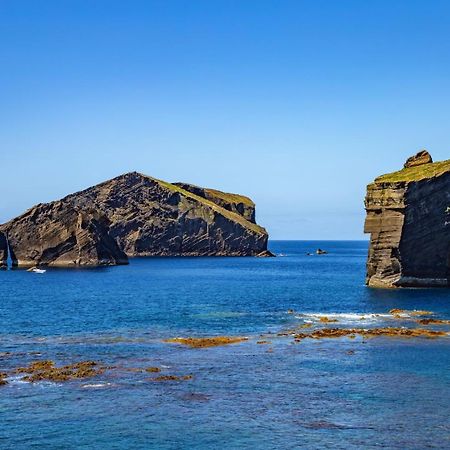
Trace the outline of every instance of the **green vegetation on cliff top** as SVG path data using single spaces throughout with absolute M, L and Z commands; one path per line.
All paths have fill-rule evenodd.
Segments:
M 215 211 L 235 222 L 237 222 L 244 227 L 249 229 L 259 234 L 266 234 L 266 230 L 262 227 L 245 219 L 244 217 L 239 214 L 229 211 L 223 208 L 211 201 L 185 190 L 180 187 L 170 183 L 141 174 L 141 176 L 147 177 L 152 179 L 157 182 L 162 186 L 172 191 L 180 193 L 186 197 L 193 199 L 201 203 L 205 204 Z
M 398 171 L 380 176 L 375 179 L 375 183 L 404 182 L 409 182 L 420 181 L 425 179 L 438 177 L 450 171 L 450 160 L 447 160 L 439 162 L 431 163 L 403 169 Z
M 191 186 L 190 187 L 202 190 L 207 194 L 222 200 L 228 203 L 233 203 L 237 204 L 241 203 L 247 206 L 254 207 L 255 205 L 253 201 L 248 197 L 239 194 L 229 193 L 209 188 L 205 188 L 189 183 L 171 183 L 186 190 L 183 185 Z
M 241 203 L 248 206 L 254 206 L 254 202 L 249 198 L 245 196 L 239 194 L 227 193 L 213 189 L 209 188 L 205 188 L 205 191 L 210 194 L 223 200 L 226 202 L 233 203 L 237 203 L 235 204 Z

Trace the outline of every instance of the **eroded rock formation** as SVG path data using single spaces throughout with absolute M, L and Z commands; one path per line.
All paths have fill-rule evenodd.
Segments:
M 7 265 L 8 253 L 6 236 L 4 233 L 0 232 L 0 269 L 6 267 Z
M 254 256 L 267 250 L 267 231 L 255 223 L 254 203 L 246 197 L 198 187 L 190 185 L 172 184 L 133 172 L 118 177 L 51 203 L 37 205 L 19 217 L 1 226 L 0 231 L 7 237 L 13 264 L 21 266 L 38 265 L 68 266 L 75 265 L 109 265 L 127 263 L 127 256 Z M 0 233 L 0 259 L 1 255 L 1 237 Z
M 365 203 L 366 211 L 365 232 L 371 234 L 368 258 L 366 283 L 373 287 L 394 287 L 421 286 L 426 287 L 450 285 L 450 160 L 433 163 L 428 152 L 422 151 L 413 157 L 409 158 L 403 170 L 378 177 L 373 183 L 368 185 Z
M 127 256 L 119 247 L 116 242 L 109 234 L 109 221 L 105 216 L 93 210 L 81 210 L 61 201 L 46 204 L 40 204 L 27 211 L 21 216 L 6 224 L 3 229 L 8 238 L 11 261 L 14 266 L 32 266 L 39 265 L 62 266 L 89 266 L 123 264 L 127 264 Z
M 431 163 L 433 162 L 432 158 L 428 151 L 424 150 L 422 150 L 417 153 L 417 154 L 412 156 L 408 158 L 404 165 L 404 168 L 408 168 Z

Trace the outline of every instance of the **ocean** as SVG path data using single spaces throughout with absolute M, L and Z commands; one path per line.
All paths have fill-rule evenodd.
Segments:
M 424 317 L 450 320 L 450 289 L 373 290 L 364 286 L 367 241 L 271 241 L 269 246 L 277 258 L 135 258 L 126 266 L 91 269 L 50 269 L 43 275 L 20 270 L 0 271 L 0 372 L 6 372 L 7 384 L 0 386 L 0 449 L 296 449 L 399 449 L 450 448 L 450 338 L 363 336 L 322 339 L 293 339 L 293 330 L 304 332 L 333 327 L 359 328 L 400 327 L 450 331 L 449 324 L 417 324 Z M 15 370 L 38 360 L 52 360 L 59 366 L 93 359 L 106 370 L 95 377 L 56 382 L 46 381 L 28 382 Z M 178 337 L 206 337 L 233 336 L 247 339 L 235 344 L 206 348 L 193 348 L 163 340 Z M 319 247 L 329 254 L 307 256 Z M 179 380 L 159 379 L 167 375 L 179 376 Z M 159 373 L 146 372 L 147 367 L 158 367 Z M 392 315 L 391 309 L 400 309 L 404 312 Z

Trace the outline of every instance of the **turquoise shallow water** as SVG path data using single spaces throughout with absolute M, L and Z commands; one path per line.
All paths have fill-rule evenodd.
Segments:
M 0 272 L 0 372 L 9 371 L 8 385 L 0 387 L 0 448 L 117 448 L 194 449 L 390 448 L 401 449 L 450 448 L 449 404 L 450 364 L 450 339 L 396 338 L 305 340 L 297 343 L 289 336 L 276 336 L 281 331 L 307 324 L 321 328 L 321 313 L 339 321 L 325 326 L 360 327 L 391 326 L 417 327 L 416 318 L 407 314 L 398 321 L 388 314 L 389 309 L 431 310 L 437 318 L 450 319 L 450 291 L 445 289 L 371 290 L 364 286 L 366 242 L 292 242 L 272 241 L 271 249 L 282 256 L 275 258 L 156 258 L 134 259 L 129 266 L 86 270 L 48 270 L 43 276 L 20 270 Z M 52 359 L 59 365 L 90 359 L 115 367 L 96 378 L 59 383 L 25 383 L 12 370 L 37 359 Z M 177 336 L 207 336 L 232 335 L 248 337 L 248 341 L 234 345 L 196 350 L 162 341 Z M 151 382 L 153 375 L 139 370 L 149 366 L 162 367 L 162 374 L 193 375 L 192 380 L 177 382 Z M 328 256 L 305 256 L 319 247 L 329 250 Z M 448 326 L 427 326 L 431 329 L 449 330 Z M 257 344 L 258 340 L 268 340 L 271 344 Z

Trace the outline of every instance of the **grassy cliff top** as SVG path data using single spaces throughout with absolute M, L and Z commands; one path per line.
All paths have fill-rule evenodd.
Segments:
M 237 203 L 235 204 L 241 203 L 248 206 L 255 206 L 253 201 L 249 198 L 245 196 L 238 194 L 228 193 L 209 188 L 205 188 L 205 191 L 209 192 L 212 195 L 216 197 L 220 198 L 226 202 L 231 203 Z
M 186 197 L 193 199 L 208 206 L 215 211 L 221 214 L 227 218 L 234 221 L 239 223 L 244 227 L 249 229 L 259 234 L 267 234 L 267 231 L 262 227 L 245 219 L 244 217 L 239 214 L 229 211 L 223 208 L 211 201 L 187 191 L 176 185 L 160 180 L 150 177 L 147 178 L 151 178 L 162 186 L 172 191 L 180 193 Z
M 190 188 L 204 191 L 205 194 L 215 197 L 222 200 L 227 203 L 234 204 L 243 204 L 249 207 L 254 207 L 255 205 L 253 201 L 249 197 L 239 194 L 225 192 L 214 189 L 201 187 L 190 183 L 184 183 L 181 182 L 177 183 L 171 183 L 191 192 Z
M 394 182 L 410 182 L 419 181 L 430 178 L 434 178 L 442 175 L 445 173 L 450 171 L 450 160 L 447 160 L 439 162 L 431 163 L 403 169 L 398 171 L 380 176 L 375 179 L 375 183 Z

